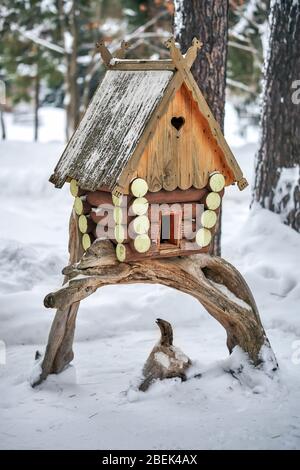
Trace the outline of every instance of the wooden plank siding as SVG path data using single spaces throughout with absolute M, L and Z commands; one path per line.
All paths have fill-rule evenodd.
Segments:
M 145 149 L 137 167 L 137 176 L 147 180 L 150 192 L 156 192 L 162 189 L 169 191 L 179 188 L 185 190 L 191 187 L 202 188 L 207 184 L 209 174 L 215 171 L 220 171 L 226 179 L 226 185 L 232 184 L 235 180 L 233 173 L 228 166 L 221 150 L 211 132 L 210 127 L 198 107 L 186 85 L 182 84 L 169 104 L 166 111 L 161 117 L 154 130 L 154 134 Z M 186 121 L 178 132 L 171 124 L 172 117 L 182 117 Z

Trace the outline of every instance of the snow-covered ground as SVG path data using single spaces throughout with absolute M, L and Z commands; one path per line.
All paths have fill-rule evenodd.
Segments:
M 65 137 L 65 130 L 66 126 L 65 113 L 61 108 L 48 107 L 44 107 L 39 110 L 39 142 L 47 143 L 50 142 L 63 142 Z M 19 111 L 14 114 L 6 112 L 5 119 L 7 130 L 7 139 L 10 140 L 26 142 L 32 142 L 34 134 L 33 125 L 33 114 L 30 110 L 30 106 L 23 106 Z
M 32 136 L 30 128 L 18 127 L 9 119 L 8 138 L 19 140 L 0 143 L 0 195 L 1 199 L 0 244 L 0 449 L 94 448 L 99 449 L 181 449 L 300 449 L 300 278 L 299 274 L 300 238 L 296 232 L 281 224 L 278 216 L 256 207 L 249 213 L 250 189 L 240 192 L 234 187 L 227 189 L 224 201 L 223 256 L 239 268 L 249 283 L 257 301 L 263 322 L 280 365 L 279 372 L 273 380 L 248 366 L 238 349 L 229 359 L 224 330 L 193 298 L 162 286 L 133 285 L 103 288 L 82 303 L 78 317 L 73 366 L 58 376 L 52 376 L 38 388 L 32 389 L 28 382 L 36 350 L 44 347 L 54 312 L 43 307 L 43 297 L 62 282 L 61 270 L 67 263 L 67 241 L 68 219 L 73 201 L 67 189 L 55 190 L 47 180 L 63 148 L 63 117 L 54 109 L 52 116 L 45 111 L 45 123 L 42 133 L 45 143 L 33 144 L 29 142 Z M 203 374 L 201 379 L 191 379 L 184 383 L 174 380 L 155 383 L 147 393 L 136 392 L 136 385 L 144 362 L 158 337 L 158 330 L 154 322 L 158 316 L 173 323 L 175 343 L 194 361 L 194 370 Z M 228 125 L 230 141 L 239 145 L 234 151 L 248 178 L 252 180 L 255 145 L 235 141 L 231 119 Z M 242 361 L 246 364 L 243 386 L 225 370 Z

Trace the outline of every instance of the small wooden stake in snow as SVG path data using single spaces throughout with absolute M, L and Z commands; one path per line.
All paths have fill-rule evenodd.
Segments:
M 215 173 L 210 177 L 209 181 L 209 185 L 212 191 L 217 192 L 221 192 L 225 185 L 225 180 L 224 176 L 220 173 Z
M 137 178 L 132 182 L 131 187 L 131 192 L 135 197 L 139 198 L 145 196 L 145 195 L 148 191 L 148 185 L 146 181 L 141 178 Z

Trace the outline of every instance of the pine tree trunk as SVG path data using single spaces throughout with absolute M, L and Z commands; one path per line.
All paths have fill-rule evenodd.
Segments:
M 4 114 L 3 109 L 1 103 L 0 106 L 0 120 L 1 130 L 2 140 L 5 140 L 6 138 L 6 130 L 4 118 Z
M 40 85 L 40 79 L 39 74 L 37 69 L 37 74 L 35 78 L 34 103 L 34 142 L 38 141 L 39 125 L 39 109 L 40 101 L 39 103 Z
M 65 97 L 66 119 L 66 138 L 68 141 L 79 122 L 80 116 L 80 98 L 79 89 L 77 81 L 78 77 L 78 67 L 77 62 L 78 54 L 79 32 L 79 18 L 78 5 L 75 0 L 72 1 L 72 5 L 70 13 L 67 15 L 64 8 L 64 0 L 58 0 L 59 24 L 61 37 L 64 44 L 66 72 L 65 77 Z M 70 45 L 69 43 L 71 36 L 72 42 Z
M 78 14 L 75 0 L 73 2 L 73 3 L 70 15 L 70 31 L 72 38 L 72 49 L 69 54 L 68 61 L 68 82 L 69 100 L 67 114 L 68 112 L 68 122 L 69 128 L 68 130 L 69 138 L 73 132 L 76 128 L 79 122 L 80 114 L 80 102 L 79 89 L 77 81 L 78 77 L 78 67 L 77 63 L 78 49 L 78 38 L 79 34 L 78 27 Z
M 192 68 L 192 72 L 199 87 L 206 99 L 216 119 L 223 130 L 224 124 L 224 115 L 226 76 L 227 46 L 228 28 L 228 1 L 224 0 L 175 0 L 174 30 L 175 30 L 176 39 L 179 43 L 182 51 L 186 51 L 191 44 L 193 38 L 196 37 L 203 42 L 203 46 Z M 219 225 L 214 241 L 214 254 L 221 255 L 221 214 L 220 212 Z
M 261 142 L 257 157 L 254 199 L 259 202 L 261 206 L 281 215 L 282 221 L 300 232 L 300 172 L 299 168 L 300 154 L 300 82 L 300 56 L 299 52 L 300 34 L 300 3 L 292 0 L 287 0 L 283 2 L 274 2 L 270 15 L 270 22 L 271 26 L 269 50 L 266 60 L 265 69 L 263 105 L 261 122 L 262 130 Z

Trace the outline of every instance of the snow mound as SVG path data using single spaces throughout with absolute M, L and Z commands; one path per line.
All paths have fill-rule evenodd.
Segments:
M 31 198 L 35 199 L 39 197 L 50 197 L 58 193 L 48 181 L 50 176 L 63 149 L 61 144 L 54 143 L 46 145 L 39 143 L 34 144 L 26 142 L 21 143 L 17 142 L 6 141 L 1 143 L 0 151 L 1 155 L 0 190 L 0 196 L 11 197 L 19 199 L 26 198 L 28 202 Z M 18 204 L 22 205 L 22 200 Z M 15 204 L 12 204 L 16 210 Z
M 280 216 L 258 206 L 254 205 L 245 222 L 235 234 L 231 241 L 224 244 L 223 257 L 231 258 L 231 262 L 242 272 L 253 291 L 260 310 L 260 314 L 264 316 L 264 327 L 269 328 L 275 328 L 279 326 L 284 331 L 289 331 L 300 337 L 300 317 L 299 313 L 300 293 L 299 259 L 300 247 L 300 238 L 298 233 L 281 222 Z M 266 295 L 271 298 L 273 302 L 267 302 Z M 226 204 L 224 218 L 226 217 Z
M 57 275 L 63 265 L 64 261 L 59 255 L 53 254 L 45 254 L 44 250 L 39 250 L 38 248 L 12 240 L 2 240 L 0 248 L 0 293 L 10 293 L 32 289 L 36 284 L 40 283 L 45 279 L 49 279 L 49 276 Z
M 66 115 L 64 109 L 44 106 L 39 111 L 39 141 L 44 143 L 58 142 L 65 143 Z M 34 136 L 33 125 L 33 114 L 31 119 L 29 119 L 27 123 L 23 122 L 20 122 L 21 115 L 14 115 L 11 113 L 5 113 L 5 119 L 7 130 L 7 139 L 21 142 L 20 146 L 24 145 L 24 143 L 30 142 L 31 147 Z M 29 108 L 24 116 L 27 118 L 29 117 Z
M 236 346 L 228 358 L 221 362 L 222 368 L 236 378 L 242 387 L 252 390 L 253 393 L 263 393 L 267 391 L 271 392 L 274 387 L 274 381 L 278 382 L 279 378 L 276 370 L 269 370 L 269 362 L 272 362 L 272 369 L 274 366 L 274 357 L 272 357 L 272 361 L 267 360 L 267 362 L 260 367 L 256 368 L 254 366 L 249 359 L 248 355 L 238 346 Z M 270 359 L 270 357 L 265 357 L 266 355 L 270 350 L 264 346 L 264 350 L 263 354 L 265 359 Z

